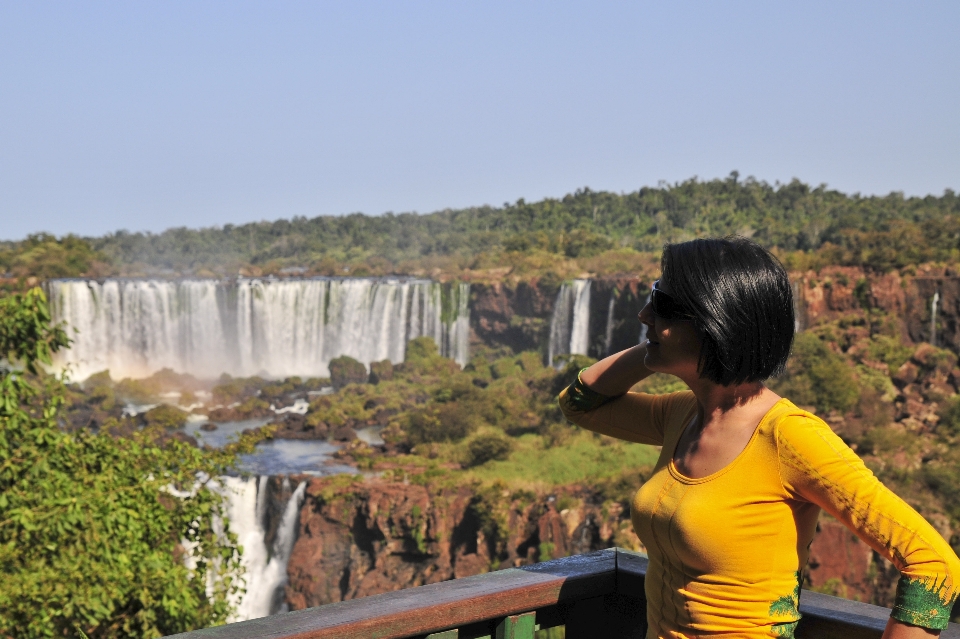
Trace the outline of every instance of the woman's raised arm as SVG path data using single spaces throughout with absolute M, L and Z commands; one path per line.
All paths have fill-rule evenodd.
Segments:
M 590 389 L 602 395 L 613 397 L 625 394 L 637 383 L 653 373 L 644 364 L 646 353 L 646 347 L 644 343 L 608 356 L 583 371 L 580 376 L 580 381 Z

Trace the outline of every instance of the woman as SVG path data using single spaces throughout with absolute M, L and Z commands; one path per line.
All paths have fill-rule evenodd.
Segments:
M 902 572 L 895 605 L 883 639 L 929 638 L 945 627 L 960 586 L 960 559 L 930 524 L 877 480 L 858 457 L 820 419 L 775 394 L 762 382 L 783 369 L 793 340 L 794 314 L 790 283 L 781 264 L 763 248 L 743 238 L 697 240 L 664 247 L 660 277 L 639 317 L 647 327 L 648 340 L 582 370 L 577 381 L 559 395 L 560 406 L 569 420 L 585 428 L 625 440 L 663 446 L 652 476 L 640 489 L 632 502 L 632 522 L 650 557 L 646 585 L 650 638 L 737 637 L 793 637 L 797 622 L 801 576 L 821 508 L 837 518 Z M 692 390 L 656 396 L 626 392 L 636 383 L 655 372 L 676 375 Z

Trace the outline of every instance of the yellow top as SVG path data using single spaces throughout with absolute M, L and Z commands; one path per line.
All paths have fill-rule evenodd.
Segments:
M 800 580 L 821 507 L 842 522 L 902 572 L 892 617 L 908 623 L 933 629 L 945 629 L 960 583 L 960 560 L 934 528 L 901 499 L 880 483 L 857 455 L 820 419 L 783 398 L 764 416 L 747 446 L 731 464 L 707 477 L 692 479 L 680 474 L 672 460 L 681 433 L 698 412 L 695 397 L 690 391 L 659 395 L 632 393 L 609 399 L 590 390 L 578 380 L 558 397 L 566 418 L 585 428 L 621 439 L 663 447 L 652 476 L 632 499 L 632 524 L 650 556 L 646 584 L 649 630 L 647 638 L 691 639 L 703 635 L 714 637 L 793 637 L 798 620 Z

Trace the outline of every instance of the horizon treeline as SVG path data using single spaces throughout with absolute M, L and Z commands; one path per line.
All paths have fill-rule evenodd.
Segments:
M 55 277 L 154 274 L 199 275 L 230 275 L 251 268 L 257 274 L 298 267 L 312 273 L 405 274 L 456 262 L 456 268 L 480 268 L 493 262 L 480 257 L 507 253 L 548 254 L 567 260 L 590 258 L 608 252 L 657 254 L 665 243 L 706 236 L 745 235 L 778 252 L 790 268 L 816 268 L 829 264 L 860 266 L 879 272 L 927 262 L 960 263 L 960 197 L 949 188 L 942 196 L 904 197 L 902 193 L 866 197 L 794 181 L 774 185 L 732 172 L 728 178 L 703 181 L 692 179 L 671 185 L 663 184 L 624 194 L 580 189 L 559 199 L 445 210 L 424 214 L 415 213 L 305 217 L 201 229 L 173 228 L 158 234 L 120 231 L 96 238 L 35 234 L 22 241 L 0 243 L 0 272 L 9 277 Z

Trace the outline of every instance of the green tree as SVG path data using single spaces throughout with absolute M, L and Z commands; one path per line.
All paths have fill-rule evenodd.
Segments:
M 821 411 L 837 410 L 844 413 L 856 405 L 860 392 L 854 370 L 840 354 L 834 352 L 815 333 L 803 332 L 796 336 L 790 361 L 787 366 L 787 373 L 784 378 L 774 382 L 773 387 L 780 394 L 800 405 L 812 405 Z
M 226 522 L 223 496 L 211 478 L 221 475 L 234 463 L 236 454 L 253 446 L 253 436 L 221 451 L 204 451 L 174 440 L 158 446 L 160 426 L 147 427 L 124 439 L 82 430 L 69 434 L 60 428 L 57 414 L 65 399 L 62 381 L 43 372 L 41 365 L 50 363 L 52 353 L 69 343 L 63 329 L 52 325 L 45 297 L 38 287 L 24 294 L 0 298 L 0 355 L 5 359 L 0 375 L 0 636 L 9 637 L 88 637 L 155 637 L 225 622 L 231 609 L 229 598 L 241 588 L 240 550 L 233 535 L 221 531 L 218 522 Z

